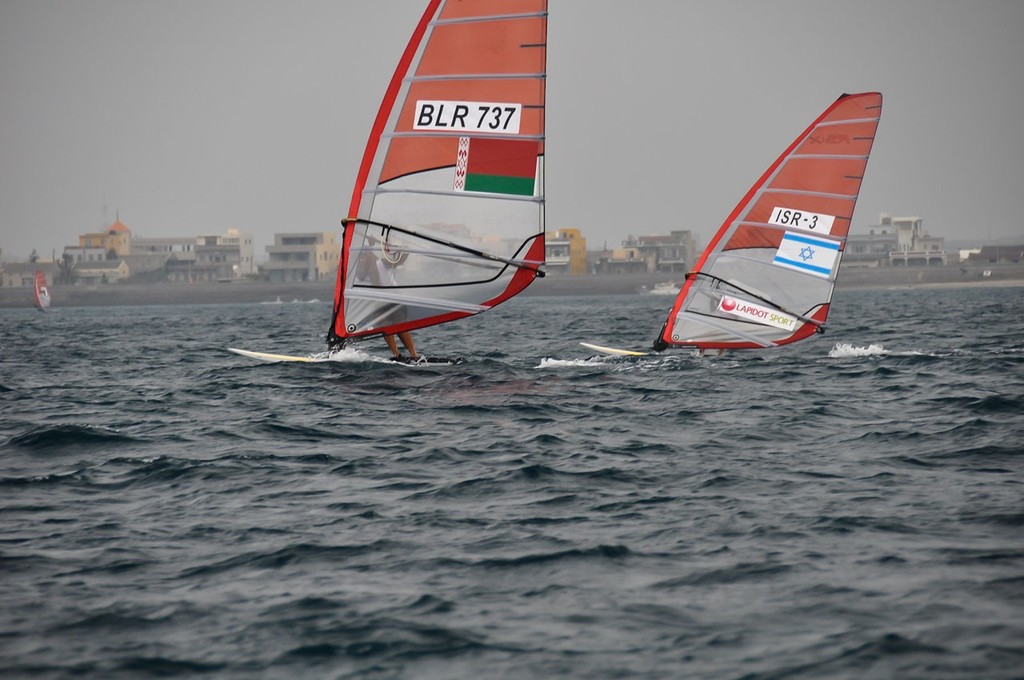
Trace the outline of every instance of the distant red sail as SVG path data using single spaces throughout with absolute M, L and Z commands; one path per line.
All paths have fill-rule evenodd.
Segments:
M 43 311 L 50 307 L 51 299 L 44 272 L 40 270 L 36 270 L 34 276 L 34 301 L 37 308 Z

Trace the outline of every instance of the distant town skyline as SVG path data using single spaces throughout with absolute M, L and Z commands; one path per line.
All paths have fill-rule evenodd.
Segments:
M 1017 119 L 1024 108 L 1024 81 L 1017 72 L 1024 61 L 1024 3 L 1013 0 L 866 0 L 854 6 L 800 0 L 699 2 L 688 0 L 562 0 L 550 3 L 546 180 L 548 229 L 581 228 L 593 246 L 684 228 L 707 240 L 750 185 L 800 131 L 843 91 L 881 90 L 885 99 L 879 131 L 852 227 L 857 233 L 884 213 L 921 216 L 931 234 L 951 240 L 1005 241 L 1024 234 L 1014 203 L 1024 171 L 1024 134 Z M 274 232 L 338 230 L 346 213 L 356 169 L 381 96 L 425 2 L 418 0 L 366 3 L 311 0 L 296 5 L 248 0 L 92 0 L 80 4 L 9 0 L 0 5 L 0 145 L 0 246 L 6 258 L 26 258 L 33 249 L 45 257 L 119 216 L 142 236 L 172 236 L 240 229 L 252 233 L 262 256 Z
M 40 261 L 60 260 L 65 249 L 73 249 L 78 247 L 80 239 L 88 233 L 100 233 L 116 225 L 122 225 L 130 230 L 133 239 L 199 239 L 204 237 L 239 234 L 252 237 L 252 233 L 243 228 L 233 227 L 216 232 L 210 231 L 204 233 L 167 235 L 159 234 L 146 235 L 138 233 L 131 225 L 120 219 L 119 213 L 115 213 L 115 221 L 103 227 L 77 235 L 74 243 L 70 243 L 48 255 L 33 249 L 36 256 Z M 588 239 L 585 229 L 564 227 L 557 229 L 549 228 L 546 233 L 551 234 L 565 230 L 578 230 L 581 236 L 587 243 L 587 252 L 617 249 L 627 245 L 638 238 L 667 236 L 669 232 L 647 232 L 631 234 L 614 243 L 595 243 Z M 297 231 L 284 231 L 271 234 L 269 243 L 261 244 L 253 237 L 253 262 L 257 265 L 263 265 L 269 258 L 267 247 L 274 245 L 275 236 L 282 235 L 308 233 Z M 1017 244 L 1024 244 L 1024 234 L 1019 239 L 1008 237 L 1001 239 L 968 239 L 965 241 L 974 247 L 1012 243 Z M 921 217 L 916 215 L 893 215 L 889 213 L 884 213 L 860 230 L 854 229 L 850 235 L 866 235 L 868 231 L 880 226 L 886 216 L 896 219 L 902 218 Z M 0 262 L 27 262 L 31 254 L 23 257 L 12 257 L 0 250 Z M 712 234 L 703 235 L 694 233 L 697 252 L 704 247 Z M 963 241 L 956 239 L 949 239 L 949 247 L 962 247 Z M 329 233 L 329 230 L 315 230 L 319 232 Z M 925 223 L 924 232 L 929 233 Z

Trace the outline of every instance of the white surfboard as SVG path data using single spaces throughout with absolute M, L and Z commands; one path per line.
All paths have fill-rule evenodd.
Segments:
M 312 363 L 327 362 L 332 360 L 330 354 L 326 352 L 308 356 L 296 356 L 253 351 L 228 347 L 227 350 L 233 353 L 267 363 L 288 362 Z M 412 366 L 435 365 L 455 365 L 465 363 L 464 359 L 460 357 L 421 357 L 417 360 L 412 360 L 408 358 L 387 360 L 402 365 Z
M 302 362 L 307 363 L 329 361 L 329 357 L 325 353 L 324 355 L 304 356 L 295 356 L 252 351 L 228 347 L 228 351 L 250 358 L 266 362 Z
M 589 349 L 605 354 L 615 356 L 646 356 L 650 354 L 648 352 L 629 350 L 602 346 L 584 342 L 580 342 L 579 344 Z

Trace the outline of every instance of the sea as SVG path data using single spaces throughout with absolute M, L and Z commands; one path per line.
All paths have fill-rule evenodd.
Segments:
M 463 364 L 414 366 L 389 363 L 381 340 L 363 342 L 325 363 L 266 364 L 231 354 L 227 346 L 297 355 L 321 351 L 331 311 L 329 301 L 0 310 L 0 678 L 435 678 L 998 679 L 1024 676 L 1024 287 L 838 289 L 827 332 L 786 348 L 703 357 L 686 350 L 625 359 L 597 356 L 577 343 L 648 349 L 668 314 L 671 296 L 520 296 L 482 315 L 415 333 L 423 354 L 463 358 Z

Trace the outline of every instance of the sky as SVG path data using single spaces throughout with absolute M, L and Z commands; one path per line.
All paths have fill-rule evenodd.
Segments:
M 590 249 L 618 246 L 627 237 L 689 228 L 705 243 L 754 181 L 805 127 L 843 92 L 882 91 L 883 115 L 853 223 L 853 233 L 866 233 L 882 213 L 921 217 L 928 233 L 958 241 L 1024 240 L 1024 222 L 1015 206 L 1024 185 L 1024 4 L 1018 0 L 771 0 L 550 0 L 546 163 L 547 229 L 582 228 Z M 382 95 L 426 0 L 0 0 L 0 249 L 6 262 L 25 258 L 34 250 L 44 259 L 120 218 L 139 237 L 221 234 L 234 227 L 253 234 L 259 261 L 276 232 L 341 230 L 357 167 Z

